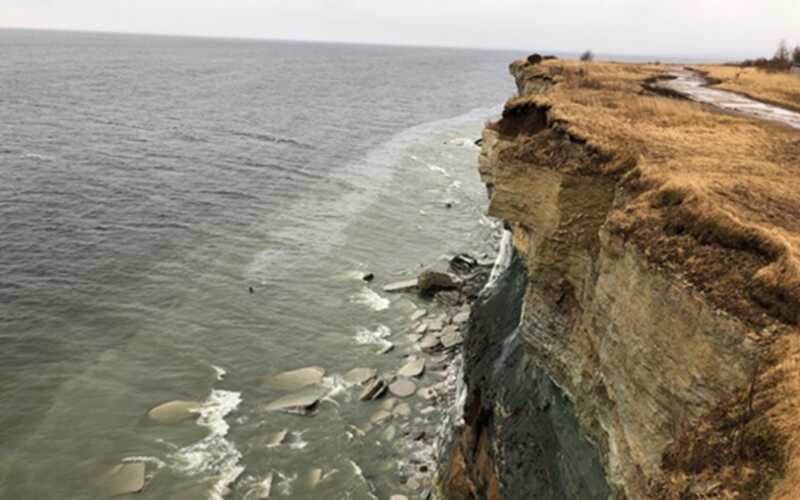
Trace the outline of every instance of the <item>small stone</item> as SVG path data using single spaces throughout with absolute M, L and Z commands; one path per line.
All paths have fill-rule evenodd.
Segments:
M 288 433 L 288 429 L 283 429 L 283 430 L 273 433 L 268 440 L 267 447 L 277 447 L 283 443 Z
M 407 481 L 406 485 L 409 489 L 416 490 L 418 489 L 422 486 L 416 478 L 411 478 Z
M 412 280 L 402 281 L 389 284 L 383 287 L 383 291 L 393 293 L 403 292 L 411 290 L 418 286 L 418 282 L 417 278 Z
M 419 334 L 413 333 L 415 334 L 410 334 L 409 333 L 408 338 L 411 343 L 416 343 L 420 341 L 423 337 L 424 336 Z
M 425 437 L 425 432 L 423 431 L 415 431 L 411 436 L 413 441 L 420 441 L 424 439 Z
M 411 408 L 409 404 L 405 403 L 399 403 L 393 410 L 394 416 L 402 417 L 406 417 L 410 416 L 411 412 Z
M 436 397 L 436 392 L 430 387 L 425 387 L 427 388 L 422 388 L 417 391 L 417 396 L 423 398 L 421 399 L 430 400 Z
M 366 282 L 370 282 L 374 280 L 375 276 L 373 273 L 367 273 L 362 276 L 362 280 Z
M 408 497 L 404 495 L 396 494 L 395 494 L 391 496 L 389 500 L 408 500 Z
M 271 403 L 265 407 L 265 411 L 285 411 L 291 413 L 298 413 L 305 414 L 311 408 L 317 404 L 319 400 L 327 394 L 327 388 L 311 387 L 283 397 Z
M 419 344 L 420 349 L 424 351 L 429 351 L 433 350 L 439 346 L 440 346 L 440 340 L 434 336 L 431 335 L 424 338 Z
M 430 326 L 426 323 L 420 323 L 422 324 L 418 325 L 414 331 L 414 333 L 419 334 L 421 335 L 426 333 L 429 327 Z
M 412 322 L 415 322 L 419 320 L 427 315 L 428 311 L 424 309 L 419 309 L 412 314 L 411 318 L 410 318 Z
M 375 377 L 377 373 L 375 369 L 369 368 L 354 368 L 346 373 L 343 377 L 345 381 L 350 384 L 356 384 L 363 385 L 370 380 Z
M 443 346 L 447 349 L 457 346 L 463 343 L 463 338 L 460 333 L 456 332 L 457 333 L 452 333 L 445 335 L 441 338 L 441 342 Z
M 379 425 L 384 421 L 393 417 L 391 412 L 384 410 L 379 410 L 370 417 L 370 421 L 372 424 Z
M 470 316 L 470 312 L 468 311 L 464 311 L 466 312 L 460 312 L 454 316 L 452 320 L 453 324 L 457 325 L 461 325 L 465 323 L 469 320 Z
M 389 391 L 394 395 L 400 398 L 404 398 L 408 397 L 412 395 L 416 392 L 416 385 L 409 380 L 404 379 L 400 379 L 392 383 L 389 387 Z
M 391 425 L 383 432 L 382 436 L 387 442 L 391 442 L 395 439 L 397 431 L 396 427 L 393 425 Z
M 435 331 L 439 331 L 443 329 L 444 327 L 444 321 L 439 318 L 435 318 L 437 319 L 430 320 L 425 323 L 426 327 L 427 325 L 427 330 L 432 332 Z
M 369 382 L 368 382 L 365 388 L 360 395 L 359 398 L 361 401 L 365 401 L 377 399 L 385 393 L 387 389 L 385 382 L 379 378 L 374 378 Z
M 398 370 L 397 375 L 401 377 L 405 377 L 409 378 L 414 377 L 418 377 L 422 375 L 424 371 L 425 367 L 425 363 L 423 359 L 410 359 L 404 366 Z
M 310 470 L 306 478 L 306 484 L 308 488 L 313 489 L 318 485 L 321 480 L 322 476 L 322 470 L 318 468 Z
M 391 411 L 397 403 L 398 401 L 397 399 L 392 397 L 385 400 L 381 406 L 383 410 Z
M 377 351 L 377 354 L 381 355 L 386 354 L 394 349 L 394 344 L 388 341 L 384 341 L 384 343 L 382 347 Z
M 320 367 L 310 367 L 284 372 L 264 379 L 264 383 L 278 389 L 290 391 L 300 389 L 306 386 L 311 385 L 319 384 L 322 380 L 325 374 L 325 370 Z

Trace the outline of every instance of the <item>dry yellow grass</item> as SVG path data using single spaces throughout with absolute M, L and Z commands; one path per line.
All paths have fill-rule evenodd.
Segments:
M 701 65 L 696 68 L 718 82 L 714 86 L 721 89 L 728 90 L 744 94 L 754 99 L 791 109 L 800 112 L 800 75 L 795 75 L 784 73 L 769 73 L 763 70 L 752 67 L 745 68 L 732 66 Z
M 717 112 L 707 106 L 643 93 L 642 81 L 663 71 L 660 66 L 555 61 L 533 66 L 518 62 L 515 71 L 525 79 L 551 82 L 547 92 L 514 98 L 507 103 L 505 117 L 546 112 L 548 126 L 564 131 L 574 142 L 585 143 L 598 160 L 595 174 L 619 175 L 626 202 L 609 216 L 609 229 L 639 244 L 654 263 L 685 278 L 706 295 L 712 303 L 760 329 L 773 328 L 789 333 L 765 343 L 763 385 L 759 393 L 759 414 L 750 425 L 755 429 L 768 428 L 777 432 L 785 472 L 770 497 L 777 500 L 800 498 L 800 344 L 797 327 L 800 315 L 800 132 L 765 122 Z M 760 458 L 758 454 L 710 478 L 765 488 L 757 476 L 767 471 L 751 471 L 767 453 Z M 730 442 L 731 436 L 712 436 L 720 426 L 706 425 L 708 434 L 695 437 L 719 443 Z M 773 83 L 771 79 L 758 88 L 764 95 Z M 759 488 L 749 498 L 764 498 Z M 720 414 L 734 415 L 728 409 Z

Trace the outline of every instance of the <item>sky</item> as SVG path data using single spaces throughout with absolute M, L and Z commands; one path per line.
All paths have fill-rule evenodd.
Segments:
M 38 28 L 296 40 L 512 49 L 544 52 L 551 51 L 574 52 L 590 49 L 599 54 L 740 58 L 772 55 L 779 41 L 784 38 L 792 45 L 800 43 L 800 0 L 397 0 L 0 0 L 0 27 Z

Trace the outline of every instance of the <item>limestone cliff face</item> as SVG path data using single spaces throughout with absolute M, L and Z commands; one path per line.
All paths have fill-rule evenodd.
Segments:
M 654 499 L 654 485 L 663 480 L 665 453 L 688 424 L 726 403 L 732 395 L 745 391 L 756 369 L 757 336 L 740 320 L 717 309 L 680 276 L 660 270 L 636 244 L 614 229 L 613 212 L 625 207 L 624 168 L 596 168 L 613 160 L 567 134 L 550 116 L 547 107 L 507 108 L 502 119 L 484 130 L 479 171 L 491 197 L 489 214 L 504 221 L 512 234 L 514 258 L 494 289 L 486 291 L 475 307 L 464 353 L 465 406 L 463 419 L 442 455 L 441 490 L 452 499 Z M 546 92 L 552 83 L 546 78 L 517 80 L 520 95 Z

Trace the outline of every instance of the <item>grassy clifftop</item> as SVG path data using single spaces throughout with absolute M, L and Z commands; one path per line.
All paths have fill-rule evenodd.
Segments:
M 636 245 L 656 268 L 699 291 L 718 310 L 748 324 L 759 353 L 748 386 L 697 421 L 676 423 L 673 445 L 664 453 L 664 477 L 652 490 L 665 498 L 800 498 L 800 331 L 800 132 L 780 125 L 722 112 L 710 106 L 652 94 L 644 83 L 664 74 L 665 66 L 555 61 L 532 65 L 520 60 L 511 66 L 521 94 L 507 102 L 502 120 L 493 125 L 501 136 L 514 136 L 513 145 L 495 153 L 500 163 L 535 163 L 557 171 L 616 183 L 617 195 L 604 227 L 609 233 Z M 791 103 L 800 89 L 800 79 L 785 80 L 779 75 L 757 75 L 746 78 L 740 76 L 732 89 L 760 100 Z M 724 69 L 702 68 L 718 79 Z

